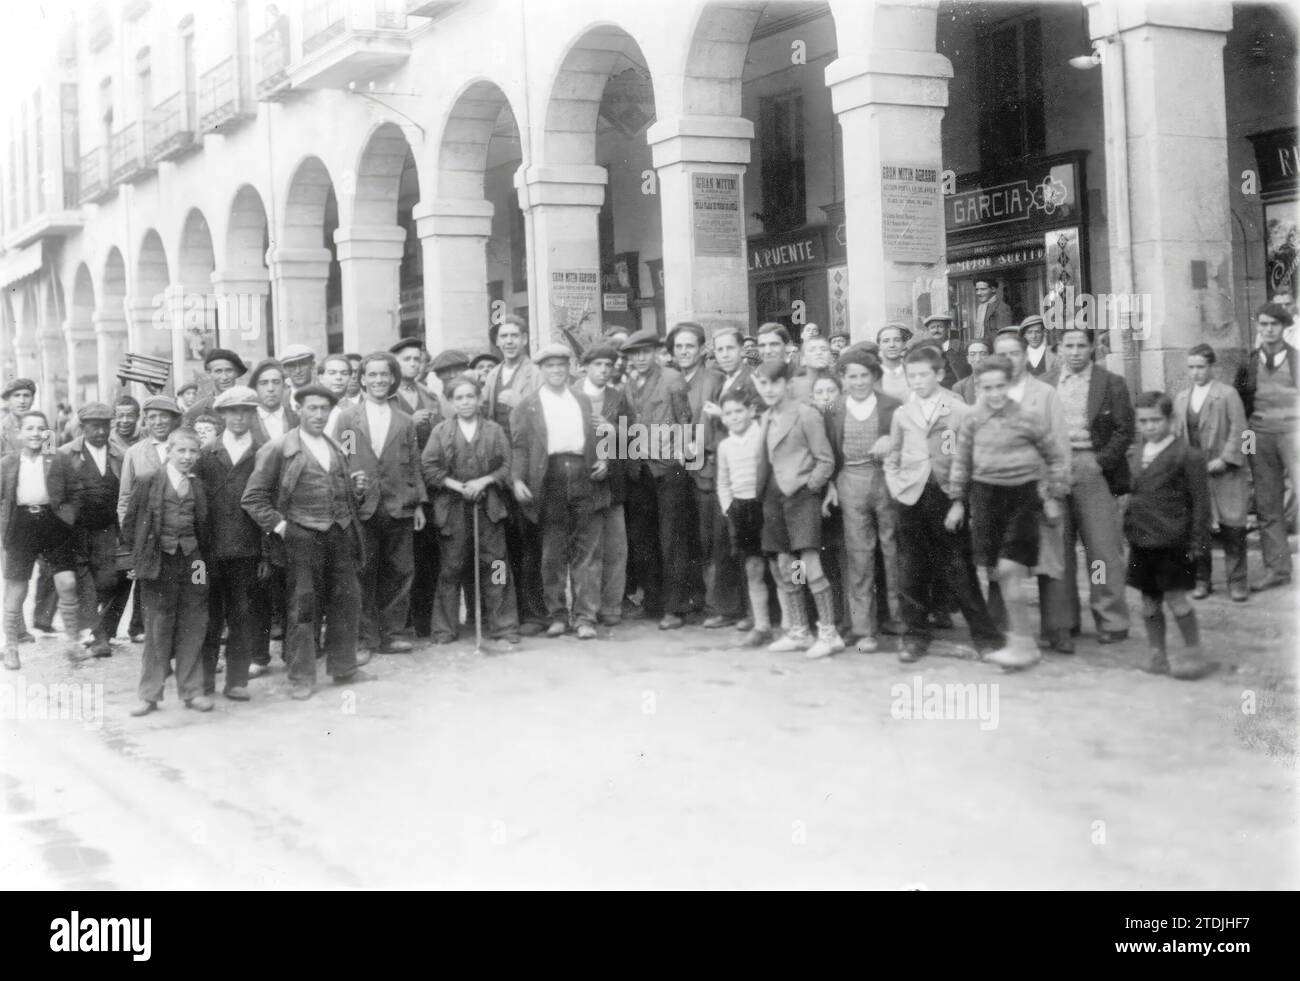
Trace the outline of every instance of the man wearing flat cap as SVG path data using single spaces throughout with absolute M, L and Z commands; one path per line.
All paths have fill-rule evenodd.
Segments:
M 947 313 L 936 313 L 924 318 L 921 336 L 939 347 L 944 364 L 944 372 L 941 378 L 941 385 L 951 390 L 957 382 L 969 376 L 973 370 L 963 354 L 951 341 L 950 336 L 952 324 L 952 316 Z
M 456 377 L 467 372 L 470 368 L 470 356 L 460 349 L 449 349 L 439 353 L 430 363 L 430 372 L 438 379 L 439 385 L 436 393 L 442 418 L 447 419 L 454 418 L 455 414 L 450 402 L 444 393 L 445 387 Z
M 601 559 L 599 551 L 603 512 L 609 506 L 608 461 L 598 458 L 593 408 L 584 394 L 569 389 L 569 376 L 572 353 L 567 345 L 555 342 L 540 349 L 532 358 L 542 371 L 543 385 L 513 410 L 511 426 L 512 456 L 511 470 L 514 492 L 526 517 L 541 527 L 541 571 L 550 637 L 560 637 L 574 624 L 580 640 L 594 639 L 601 598 Z M 571 589 L 572 609 L 566 601 L 566 583 Z
M 82 624 L 91 626 L 93 637 L 90 653 L 98 657 L 111 656 L 110 641 L 130 596 L 131 582 L 117 564 L 119 533 L 117 506 L 124 454 L 109 441 L 114 411 L 102 402 L 90 402 L 77 410 L 82 434 L 56 451 L 49 475 L 51 506 L 60 519 L 72 529 L 77 560 L 77 582 Z
M 17 378 L 6 385 L 0 395 L 6 403 L 4 414 L 0 418 L 0 456 L 21 451 L 22 441 L 19 435 L 22 415 L 31 409 L 35 399 L 36 385 L 31 379 Z
M 693 483 L 685 468 L 680 439 L 649 448 L 648 458 L 631 462 L 628 473 L 628 491 L 630 560 L 637 582 L 644 591 L 644 613 L 660 618 L 660 630 L 676 629 L 683 625 L 682 615 L 690 612 L 692 556 L 687 547 L 693 535 Z M 634 374 L 625 387 L 639 423 L 652 432 L 687 433 L 693 416 L 686 382 L 675 368 L 659 366 L 655 356 L 662 343 L 652 330 L 640 330 L 628 338 L 622 349 Z
M 216 348 L 207 354 L 204 360 L 204 368 L 213 387 L 213 392 L 195 402 L 187 411 L 178 399 L 184 414 L 184 424 L 192 427 L 200 415 L 212 413 L 214 400 L 220 394 L 236 385 L 239 379 L 245 375 L 248 369 L 238 354 L 228 349 Z
M 326 670 L 338 684 L 354 680 L 360 666 L 369 660 L 369 655 L 356 649 L 361 590 L 357 574 L 365 560 L 355 486 L 361 479 L 349 477 L 346 458 L 340 446 L 324 434 L 326 423 L 338 399 L 332 389 L 311 384 L 295 392 L 300 426 L 260 448 L 241 502 L 246 512 L 271 539 L 272 558 L 285 566 L 288 592 L 285 649 L 292 699 L 311 698 L 317 677 L 316 657 L 318 628 L 324 616 Z
M 142 419 L 143 437 L 130 447 L 124 455 L 117 507 L 119 524 L 125 517 L 131 492 L 136 482 L 145 476 L 165 466 L 167 459 L 167 441 L 172 431 L 180 427 L 182 422 L 181 410 L 173 398 L 163 395 L 154 395 L 144 402 Z
M 194 472 L 206 490 L 212 541 L 208 556 L 209 618 L 201 653 L 204 695 L 215 695 L 216 667 L 223 629 L 227 635 L 223 695 L 233 701 L 248 701 L 247 686 L 254 652 L 269 648 L 268 606 L 257 603 L 257 594 L 265 589 L 270 570 L 261 568 L 263 532 L 242 508 L 242 497 L 254 468 L 256 454 L 264 442 L 253 432 L 259 403 L 256 391 L 243 385 L 225 389 L 215 399 L 212 407 L 224 426 L 215 442 L 202 450 Z
M 285 373 L 286 400 L 291 407 L 295 404 L 294 396 L 299 389 L 316 383 L 315 375 L 316 367 L 316 354 L 309 346 L 302 344 L 292 344 L 287 346 L 283 352 L 278 355 L 278 360 Z
M 1026 341 L 1026 373 L 1036 377 L 1044 378 L 1049 380 L 1058 376 L 1060 372 L 1060 362 L 1057 356 L 1048 345 L 1045 325 L 1043 317 L 1038 315 L 1032 315 L 1025 318 L 1020 325 L 1020 332 Z

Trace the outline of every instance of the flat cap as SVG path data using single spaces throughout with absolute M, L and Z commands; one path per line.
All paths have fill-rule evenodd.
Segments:
M 281 365 L 286 365 L 308 359 L 314 363 L 316 359 L 316 354 L 311 348 L 303 344 L 293 344 L 286 347 L 278 359 Z
M 580 359 L 580 364 L 584 366 L 596 360 L 602 360 L 616 361 L 619 356 L 619 352 L 613 345 L 607 344 L 602 344 L 591 347 L 584 351 Z
M 331 389 L 319 384 L 311 384 L 302 387 L 294 392 L 294 401 L 300 407 L 307 397 L 319 396 L 327 399 L 332 407 L 338 404 L 339 398 Z
M 472 356 L 469 363 L 469 367 L 475 368 L 484 361 L 491 361 L 494 363 L 499 363 L 503 360 L 501 354 L 494 349 L 480 352 Z
M 574 354 L 568 345 L 558 342 L 552 342 L 541 347 L 532 357 L 533 362 L 539 365 L 549 360 L 558 359 L 569 361 Z
M 80 422 L 95 421 L 103 421 L 110 422 L 115 418 L 113 409 L 101 402 L 89 402 L 80 407 L 77 414 Z
M 430 367 L 435 374 L 439 372 L 464 369 L 470 366 L 469 356 L 463 351 L 458 349 L 449 349 L 441 352 L 433 358 Z
M 196 381 L 191 380 L 181 385 L 176 391 L 176 397 L 178 398 L 187 391 L 192 390 L 197 391 L 198 385 Z
M 212 406 L 214 410 L 238 408 L 250 408 L 255 407 L 259 404 L 256 392 L 251 388 L 244 386 L 233 386 L 233 387 L 217 395 Z
M 146 413 L 151 410 L 156 410 L 169 412 L 179 416 L 183 414 L 176 401 L 171 397 L 163 395 L 155 395 L 145 400 L 141 410 Z
M 395 355 L 407 348 L 413 347 L 422 349 L 424 346 L 422 339 L 415 337 L 400 338 L 400 340 L 389 347 L 389 352 Z
M 1026 317 L 1020 324 L 1019 328 L 1021 332 L 1035 326 L 1045 329 L 1045 324 L 1042 316 L 1035 314 Z
M 209 368 L 214 361 L 226 361 L 234 367 L 239 377 L 247 373 L 247 367 L 238 354 L 228 349 L 216 348 L 207 354 L 204 360 L 205 369 Z
M 36 385 L 33 380 L 25 378 L 16 378 L 7 385 L 0 394 L 0 398 L 8 398 L 15 393 L 19 391 L 29 391 L 34 395 L 36 391 Z
M 653 330 L 645 329 L 636 332 L 631 335 L 621 344 L 620 351 L 627 352 L 645 347 L 656 348 L 662 346 L 663 341 Z
M 928 327 L 931 323 L 938 322 L 951 323 L 953 319 L 952 315 L 948 313 L 935 313 L 926 317 L 923 321 L 923 326 Z

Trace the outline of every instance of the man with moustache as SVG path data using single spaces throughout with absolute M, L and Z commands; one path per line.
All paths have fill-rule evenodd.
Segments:
M 939 346 L 944 364 L 944 374 L 940 381 L 942 386 L 951 390 L 960 381 L 971 375 L 972 368 L 960 350 L 951 343 L 950 336 L 953 316 L 944 312 L 927 316 L 923 322 L 923 335 Z

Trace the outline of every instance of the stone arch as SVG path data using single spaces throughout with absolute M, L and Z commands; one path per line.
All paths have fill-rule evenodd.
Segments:
M 512 127 L 517 140 L 519 135 L 516 114 L 505 92 L 491 80 L 481 79 L 467 84 L 454 101 L 443 129 L 438 151 L 435 193 L 439 200 L 475 200 L 483 198 L 485 192 L 484 183 L 490 144 L 495 134 L 499 136 L 506 125 Z
M 285 229 L 281 239 L 283 247 L 293 249 L 320 249 L 325 243 L 325 213 L 327 200 L 333 192 L 333 181 L 324 163 L 317 156 L 307 156 L 294 170 L 285 200 L 283 224 Z
M 397 219 L 398 198 L 404 167 L 415 164 L 410 145 L 400 127 L 391 122 L 384 122 L 375 128 L 363 144 L 357 167 L 351 220 L 354 225 L 371 227 L 395 224 Z
M 225 244 L 223 273 L 228 277 L 266 278 L 266 252 L 268 244 L 268 218 L 261 196 L 252 184 L 245 184 L 239 187 L 231 204 Z
M 187 214 L 182 228 L 179 248 L 177 282 L 188 291 L 207 292 L 210 286 L 212 274 L 215 268 L 215 257 L 210 230 L 206 218 L 198 208 L 192 208 Z
M 752 35 L 766 4 L 756 1 L 724 5 L 707 3 L 700 7 L 683 68 L 682 115 L 737 116 L 741 115 L 742 77 Z
M 156 229 L 150 228 L 142 236 L 136 266 L 134 295 L 131 299 L 132 315 L 130 319 L 130 350 L 153 357 L 170 359 L 172 355 L 171 333 L 168 329 L 167 290 L 171 280 L 168 262 L 162 239 Z

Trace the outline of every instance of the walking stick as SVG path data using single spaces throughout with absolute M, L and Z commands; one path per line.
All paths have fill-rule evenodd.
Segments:
M 475 655 L 482 654 L 482 609 L 480 575 L 479 508 L 478 501 L 472 502 L 473 510 L 474 575 L 475 618 L 476 640 Z

